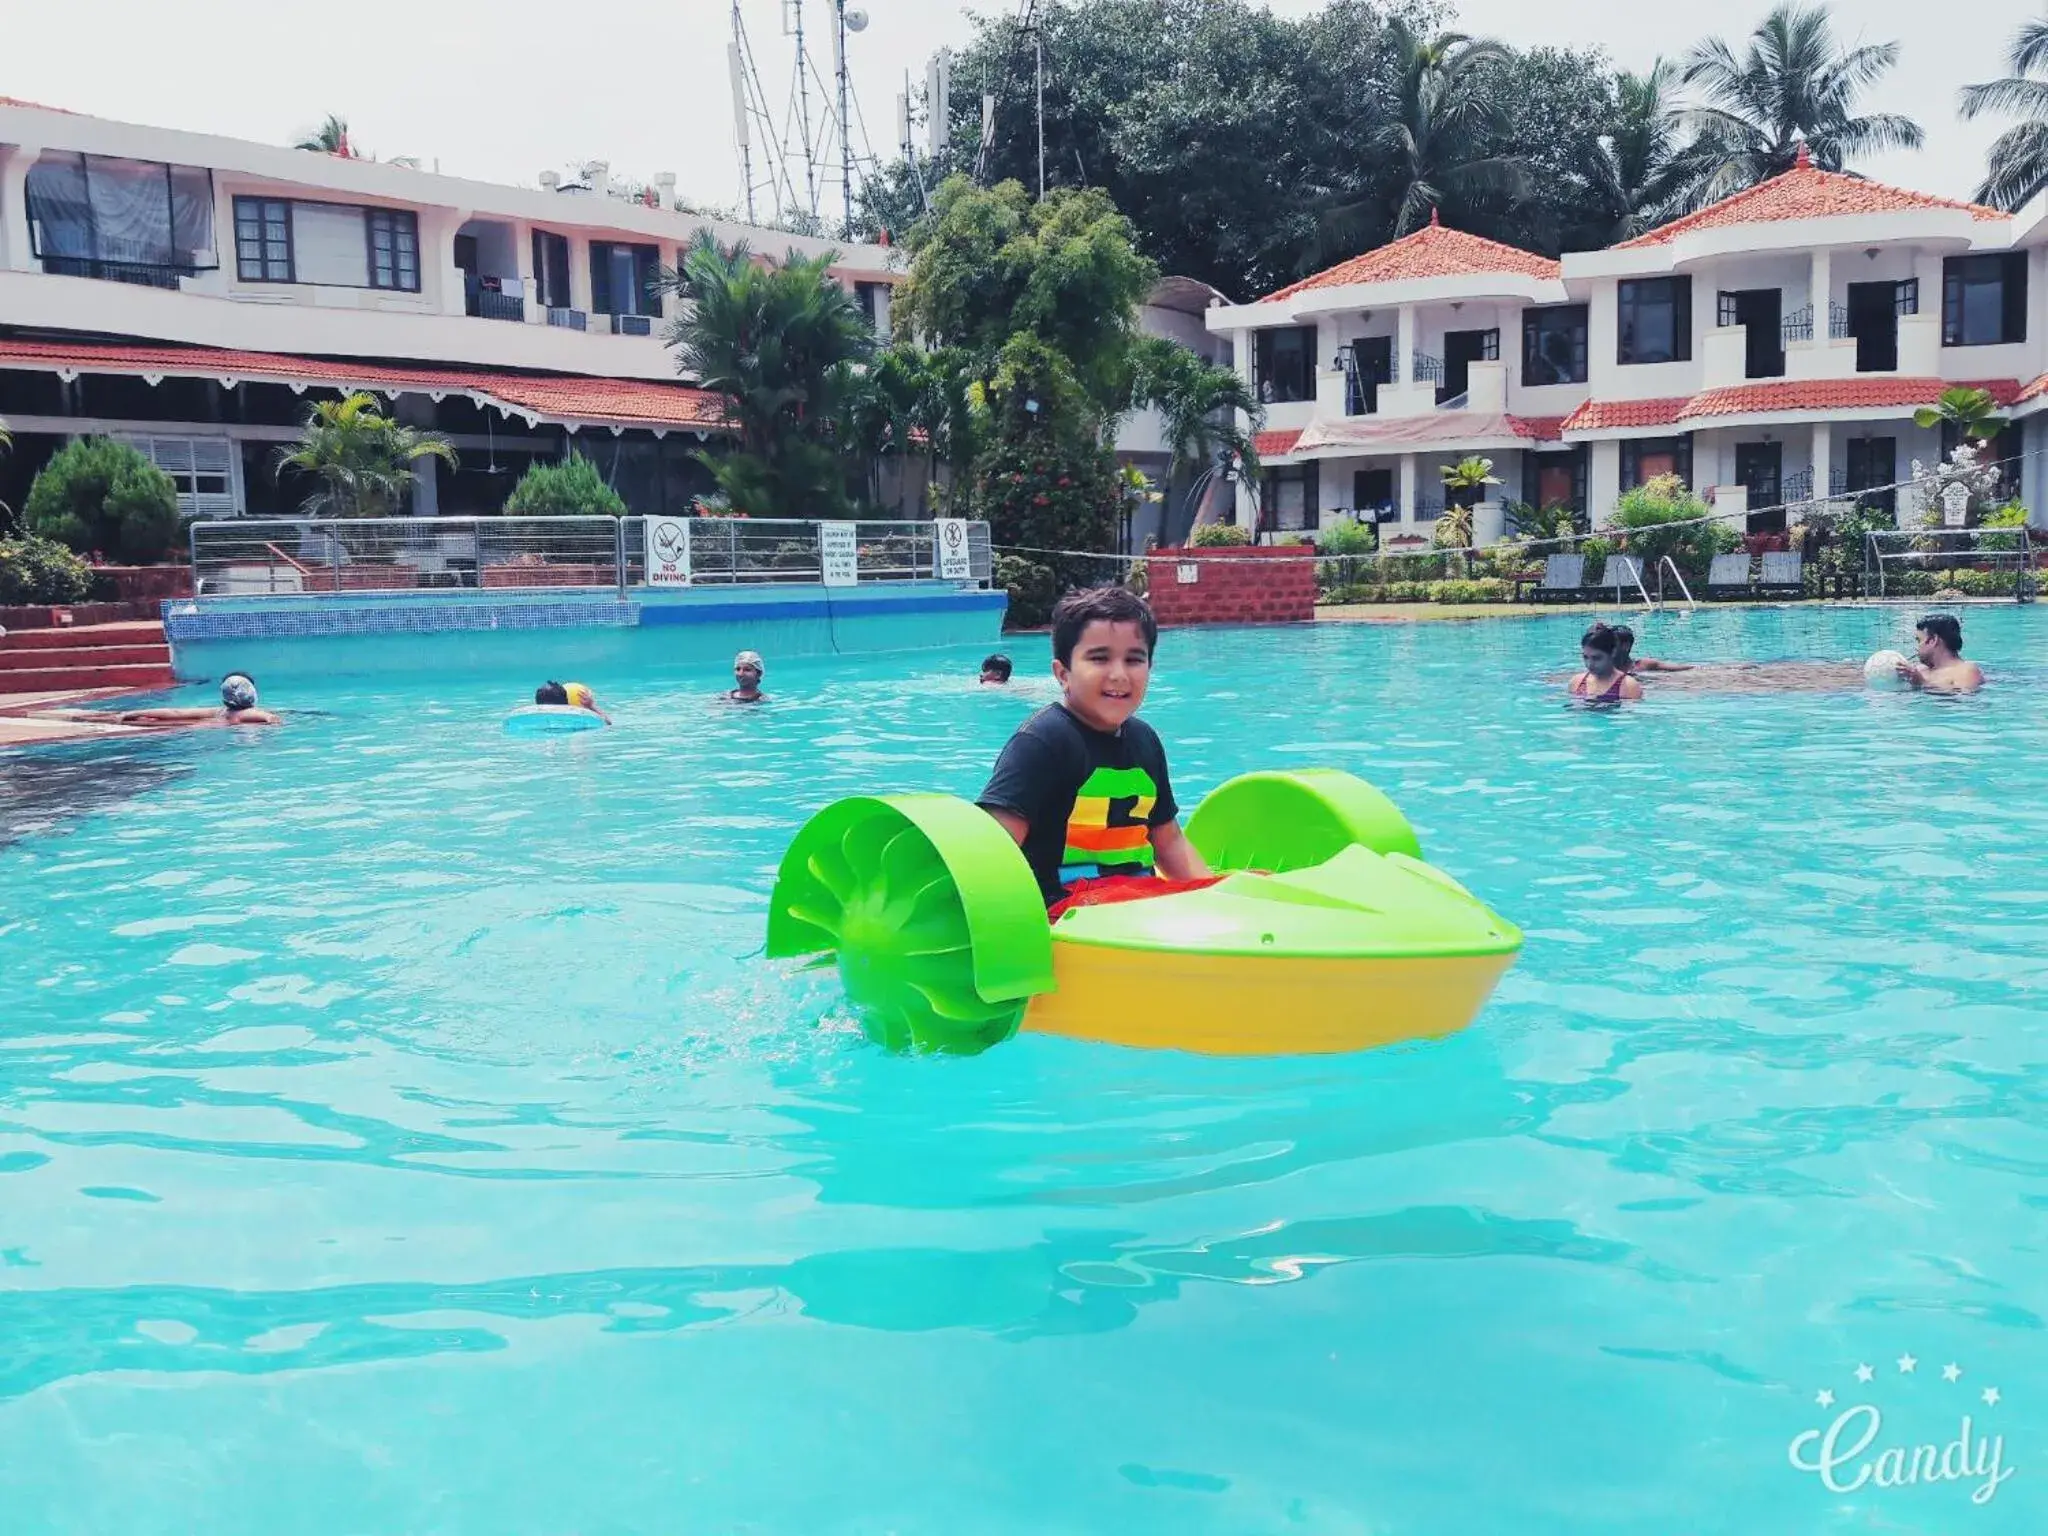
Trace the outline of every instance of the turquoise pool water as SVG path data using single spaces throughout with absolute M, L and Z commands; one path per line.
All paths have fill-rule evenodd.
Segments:
M 595 737 L 509 741 L 496 721 L 517 699 L 475 685 L 281 692 L 266 701 L 327 711 L 273 736 L 213 734 L 0 757 L 0 1505 L 8 1532 L 242 1533 L 1055 1532 L 1619 1533 L 2039 1531 L 2048 1511 L 2048 615 L 1999 607 L 1964 616 L 1995 686 L 1967 702 L 1872 694 L 1662 695 L 1617 714 L 1568 709 L 1546 677 L 1574 654 L 1576 621 L 1169 634 L 1149 714 L 1169 743 L 1183 799 L 1246 767 L 1330 762 L 1368 775 L 1408 810 L 1430 855 L 1528 930 L 1528 949 L 1477 1026 L 1449 1042 L 1343 1058 L 1227 1062 L 1025 1036 L 971 1061 L 888 1057 L 840 1016 L 830 975 L 788 976 L 753 958 L 775 859 L 804 815 L 835 795 L 890 786 L 973 790 L 1029 700 L 971 687 L 976 651 L 773 668 L 765 711 L 709 706 L 712 674 L 589 678 L 621 724 Z M 1904 639 L 1908 614 L 1781 610 L 1651 620 L 1647 654 L 1854 658 Z M 1790 1464 L 1795 1438 L 1866 1402 L 1882 1411 L 1880 1436 L 1823 1483 Z M 2013 1475 L 1878 1488 L 1873 1475 L 1954 1441 L 1968 1412 L 1974 1461 Z M 1022 640 L 1020 673 L 1042 669 L 1046 642 Z

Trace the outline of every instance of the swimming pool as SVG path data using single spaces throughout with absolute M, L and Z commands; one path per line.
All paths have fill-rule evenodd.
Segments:
M 1151 704 L 1184 799 L 1246 767 L 1334 763 L 1370 777 L 1409 812 L 1428 855 L 1528 931 L 1528 948 L 1477 1025 L 1449 1042 L 1334 1059 L 1206 1059 L 1023 1036 L 973 1060 L 888 1057 L 840 1015 L 830 974 L 785 975 L 752 958 L 777 857 L 811 809 L 858 789 L 975 787 L 1029 701 L 971 686 L 976 651 L 773 667 L 765 711 L 715 708 L 712 673 L 590 678 L 619 728 L 545 742 L 503 736 L 504 694 L 471 684 L 266 696 L 330 712 L 277 733 L 92 744 L 0 759 L 0 1459 L 7 1530 L 146 1533 L 1141 1532 L 1601 1533 L 2039 1530 L 2048 1514 L 2048 1029 L 2048 616 L 2001 607 L 1966 612 L 1969 648 L 1995 679 L 1982 696 L 1665 694 L 1617 713 L 1568 709 L 1545 677 L 1571 661 L 1579 620 L 1168 633 Z M 1832 1494 L 1787 1448 L 1863 1401 L 1883 1409 L 1880 1450 L 1997 1434 L 2009 1480 L 1973 1504 L 1978 1478 Z M 1785 609 L 1649 620 L 1643 654 L 1857 658 L 1908 637 L 1910 614 Z M 1044 640 L 1017 641 L 1020 674 L 1043 668 Z

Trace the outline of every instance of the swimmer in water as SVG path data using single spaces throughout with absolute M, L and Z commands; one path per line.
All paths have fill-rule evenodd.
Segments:
M 1616 669 L 1631 677 L 1644 672 L 1681 672 L 1694 670 L 1694 664 L 1677 663 L 1649 658 L 1635 658 L 1633 652 L 1636 637 L 1631 627 L 1623 624 L 1611 627 L 1617 641 L 1615 663 Z
M 1005 654 L 995 653 L 985 658 L 980 667 L 979 683 L 984 686 L 1004 686 L 1010 682 L 1013 670 L 1012 662 Z
M 1901 663 L 1897 669 L 1898 676 L 1912 689 L 1933 693 L 1972 694 L 1984 685 L 1985 678 L 1979 665 L 1962 659 L 1962 630 L 1958 620 L 1949 614 L 1930 614 L 1916 624 L 1917 661 Z
M 1617 659 L 1619 644 L 1616 631 L 1603 622 L 1597 622 L 1582 635 L 1582 661 L 1584 669 L 1573 677 L 1567 687 L 1571 696 L 1592 703 L 1616 703 L 1626 700 L 1640 700 L 1643 696 L 1642 686 L 1636 679 L 1619 670 Z
M 568 704 L 572 707 L 583 709 L 595 715 L 607 725 L 612 723 L 609 716 L 597 706 L 593 690 L 586 685 L 574 682 L 562 685 Z
M 283 723 L 277 714 L 259 708 L 255 681 L 245 673 L 230 673 L 221 682 L 219 707 L 150 708 L 118 712 L 71 710 L 40 711 L 41 718 L 163 729 L 255 726 L 275 726 Z
M 737 686 L 722 695 L 727 702 L 752 704 L 764 701 L 769 697 L 759 687 L 765 671 L 760 653 L 752 650 L 742 650 L 734 659 L 734 675 Z

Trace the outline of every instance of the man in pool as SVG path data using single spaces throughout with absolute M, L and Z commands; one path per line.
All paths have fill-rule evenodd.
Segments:
M 984 686 L 1004 686 L 1010 682 L 1013 671 L 1013 664 L 1005 654 L 995 653 L 985 658 L 980 667 L 979 683 Z
M 765 701 L 768 697 L 759 687 L 765 671 L 760 653 L 752 650 L 743 650 L 735 656 L 734 669 L 735 687 L 724 694 L 723 698 L 728 702 L 743 704 L 753 704 Z
M 1162 742 L 1149 725 L 1135 717 L 1150 684 L 1157 625 L 1144 600 L 1120 586 L 1068 592 L 1052 614 L 1053 672 L 1063 698 L 1032 715 L 1008 742 L 977 802 L 1018 842 L 1054 916 L 1066 908 L 1163 894 L 1216 879 L 1181 830 Z
M 1629 625 L 1616 625 L 1611 627 L 1617 641 L 1615 656 L 1615 668 L 1630 677 L 1645 672 L 1681 672 L 1694 670 L 1693 664 L 1677 663 L 1649 658 L 1635 658 L 1633 652 L 1636 636 Z
M 1635 678 L 1620 670 L 1617 661 L 1620 644 L 1615 630 L 1602 622 L 1596 622 L 1582 635 L 1582 656 L 1583 670 L 1571 679 L 1567 689 L 1573 697 L 1597 704 L 1617 703 L 1624 700 L 1640 700 L 1643 696 L 1642 686 Z
M 1917 661 L 1902 663 L 1898 669 L 1898 676 L 1913 689 L 1936 693 L 1955 694 L 1973 693 L 1983 686 L 1984 676 L 1979 666 L 1962 658 L 1963 637 L 1959 620 L 1949 614 L 1930 614 L 1916 625 Z
M 230 673 L 221 682 L 219 707 L 151 708 L 118 712 L 71 710 L 40 711 L 40 717 L 136 727 L 165 729 L 280 725 L 283 721 L 274 713 L 258 708 L 258 694 L 253 679 L 244 673 Z

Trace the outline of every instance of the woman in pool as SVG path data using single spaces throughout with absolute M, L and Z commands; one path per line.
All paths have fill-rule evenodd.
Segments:
M 258 706 L 257 688 L 252 678 L 243 673 L 229 673 L 221 682 L 219 707 L 186 707 L 150 708 L 118 712 L 62 709 L 37 712 L 41 718 L 162 729 L 281 725 L 279 716 Z
M 734 666 L 735 687 L 723 695 L 724 701 L 742 704 L 755 704 L 763 701 L 768 697 L 759 687 L 765 670 L 760 654 L 752 650 L 743 650 L 735 657 Z
M 1635 678 L 1620 670 L 1617 661 L 1620 646 L 1616 631 L 1603 622 L 1597 622 L 1582 635 L 1582 661 L 1584 670 L 1574 675 L 1567 688 L 1572 697 L 1591 703 L 1607 704 L 1643 698 L 1642 686 Z

